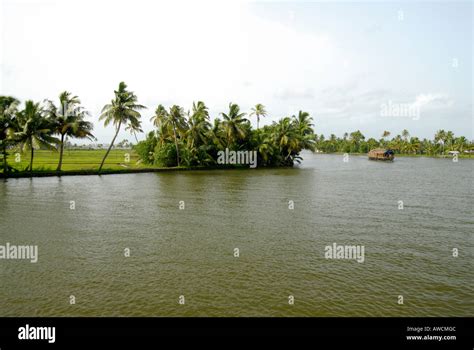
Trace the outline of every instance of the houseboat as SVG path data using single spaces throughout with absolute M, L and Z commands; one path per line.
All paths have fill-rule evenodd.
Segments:
M 369 160 L 376 160 L 389 161 L 393 161 L 394 159 L 394 153 L 392 150 L 388 149 L 384 149 L 378 148 L 379 149 L 374 149 L 369 152 L 368 155 Z

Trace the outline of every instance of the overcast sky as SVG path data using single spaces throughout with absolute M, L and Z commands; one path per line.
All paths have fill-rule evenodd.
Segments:
M 109 143 L 113 135 L 112 127 L 105 129 L 97 119 L 101 108 L 113 98 L 113 91 L 122 80 L 137 94 L 140 102 L 149 108 L 142 113 L 144 131 L 153 130 L 149 120 L 158 104 L 178 104 L 189 110 L 193 101 L 202 100 L 208 105 L 213 118 L 226 109 L 231 101 L 239 104 L 245 112 L 257 103 L 263 103 L 270 114 L 262 123 L 266 124 L 302 109 L 311 113 L 317 133 L 339 135 L 359 129 L 368 137 L 380 138 L 383 129 L 398 135 L 405 127 L 412 135 L 431 138 L 437 129 L 446 129 L 472 139 L 474 126 L 472 108 L 473 94 L 472 79 L 473 6 L 471 2 L 445 3 L 377 2 L 358 3 L 342 2 L 276 2 L 210 1 L 80 0 L 0 0 L 0 51 L 0 94 L 12 95 L 22 100 L 56 99 L 60 92 L 66 90 L 78 95 L 91 114 L 99 142 Z M 382 110 L 388 104 L 415 107 L 420 111 L 418 116 L 383 115 Z M 133 139 L 126 131 L 122 131 L 118 139 Z

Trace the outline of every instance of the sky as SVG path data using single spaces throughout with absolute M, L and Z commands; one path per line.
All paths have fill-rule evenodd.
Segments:
M 424 2 L 276 1 L 230 1 L 74 0 L 0 0 L 0 94 L 14 96 L 22 101 L 51 99 L 56 101 L 60 92 L 66 90 L 79 96 L 85 108 L 90 111 L 98 143 L 109 143 L 115 133 L 112 127 L 105 128 L 98 118 L 102 107 L 112 99 L 120 81 L 124 81 L 148 109 L 142 112 L 143 129 L 147 132 L 154 129 L 149 119 L 159 103 L 169 107 L 175 103 L 189 110 L 194 101 L 203 100 L 209 108 L 212 120 L 228 108 L 229 102 L 238 103 L 246 113 L 257 103 L 265 104 L 268 114 L 260 124 L 268 124 L 304 109 L 313 117 L 316 134 L 341 135 L 358 129 L 367 137 L 380 138 L 383 131 L 388 130 L 395 136 L 407 128 L 413 136 L 432 138 L 437 129 L 445 129 L 472 139 L 474 133 L 472 72 L 473 18 L 473 2 Z M 122 131 L 118 139 L 135 140 L 127 131 Z

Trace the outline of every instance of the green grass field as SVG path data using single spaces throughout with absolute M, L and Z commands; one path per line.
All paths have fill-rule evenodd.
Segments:
M 99 167 L 106 150 L 64 150 L 62 168 L 63 171 L 93 170 L 98 170 Z M 109 154 L 104 165 L 103 170 L 115 170 L 138 169 L 153 168 L 151 166 L 138 163 L 139 159 L 137 154 L 131 150 L 112 150 Z M 33 171 L 55 171 L 57 167 L 59 159 L 59 152 L 44 150 L 40 150 L 34 152 L 33 167 Z M 19 171 L 23 171 L 29 166 L 30 160 L 30 152 L 21 153 L 9 152 L 8 164 Z

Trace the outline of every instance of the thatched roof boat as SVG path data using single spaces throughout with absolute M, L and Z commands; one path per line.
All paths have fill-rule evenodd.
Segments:
M 369 160 L 374 160 L 393 161 L 394 159 L 394 153 L 392 150 L 388 149 L 377 148 L 372 150 L 368 153 Z

